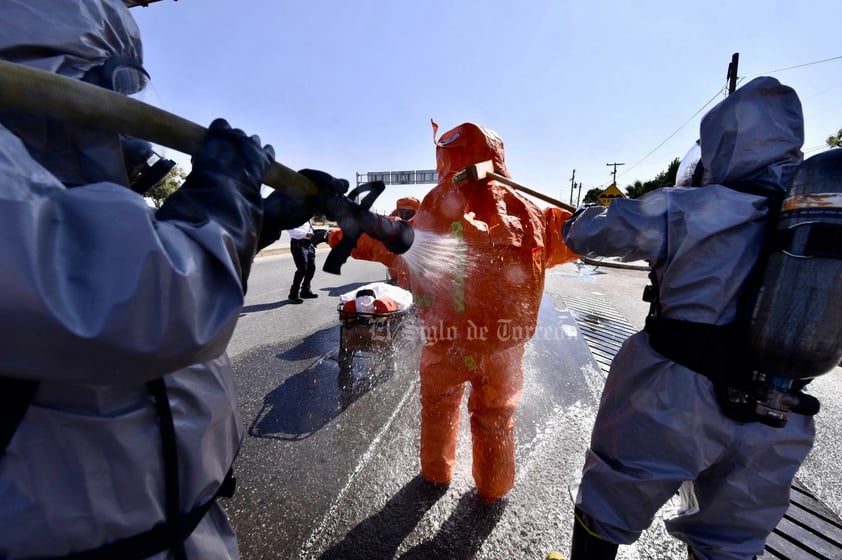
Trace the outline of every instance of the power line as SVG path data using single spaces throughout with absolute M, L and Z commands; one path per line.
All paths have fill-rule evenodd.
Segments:
M 835 57 L 807 63 L 796 65 L 775 70 L 768 71 L 757 75 L 755 77 L 759 76 L 763 76 L 778 72 L 781 72 L 789 70 L 808 66 L 842 59 L 842 56 L 835 56 Z
M 720 95 L 730 86 L 727 82 L 716 94 L 688 119 L 663 141 L 635 163 L 630 166 L 623 172 L 618 175 L 621 177 L 626 174 L 653 154 L 670 140 Z M 758 74 L 752 77 L 764 76 L 779 72 L 838 60 L 842 59 L 842 55 L 825 59 L 796 65 L 769 71 Z M 737 79 L 736 85 L 740 84 L 747 78 L 743 77 Z
M 645 160 L 670 140 L 682 129 L 704 110 L 709 105 L 720 96 L 727 87 L 727 84 L 718 91 L 700 108 L 671 134 L 663 141 L 639 160 L 626 169 L 624 172 L 620 173 L 620 178 Z
M 818 64 L 842 59 L 842 55 L 830 58 L 812 62 L 791 66 L 774 70 L 767 71 L 756 74 L 750 77 L 753 78 L 764 76 L 768 76 L 772 74 L 789 70 Z M 738 85 L 745 81 L 749 77 L 738 77 Z

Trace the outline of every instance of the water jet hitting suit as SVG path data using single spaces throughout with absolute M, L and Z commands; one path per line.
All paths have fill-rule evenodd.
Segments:
M 490 178 L 453 184 L 454 175 L 469 165 L 492 159 L 496 172 L 510 177 L 504 161 L 503 141 L 494 132 L 469 122 L 444 133 L 436 143 L 438 184 L 425 196 L 412 222 L 415 230 L 458 240 L 454 266 L 442 275 L 410 270 L 410 281 L 427 338 L 421 354 L 421 475 L 435 483 L 448 483 L 452 478 L 455 460 L 461 403 L 466 381 L 472 384 L 468 403 L 473 441 L 473 475 L 480 497 L 490 501 L 501 497 L 513 487 L 515 471 L 514 413 L 520 399 L 523 381 L 522 359 L 525 345 L 534 332 L 543 290 L 544 274 L 549 262 L 558 263 L 577 258 L 556 236 L 547 235 L 548 216 L 559 226 L 571 213 L 556 207 L 543 211 L 509 186 Z
M 682 512 L 665 522 L 668 533 L 687 543 L 696 560 L 750 559 L 763 553 L 766 539 L 788 508 L 791 480 L 813 445 L 814 427 L 812 417 L 794 412 L 783 427 L 773 427 L 759 421 L 738 421 L 730 418 L 718 396 L 719 383 L 683 364 L 687 351 L 660 345 L 656 320 L 651 328 L 629 337 L 615 357 L 604 388 L 576 500 L 572 560 L 615 558 L 617 544 L 631 544 L 647 528 L 658 509 L 681 488 L 683 497 L 689 497 Z M 758 78 L 741 87 L 704 116 L 700 130 L 701 158 L 706 179 L 702 188 L 681 186 L 655 190 L 638 199 L 614 199 L 609 206 L 580 209 L 564 226 L 564 239 L 576 252 L 649 261 L 658 282 L 660 318 L 722 327 L 736 321 L 742 296 L 761 252 L 770 215 L 770 200 L 783 194 L 802 156 L 803 118 L 796 92 L 771 78 Z M 699 354 L 722 361 L 720 371 L 731 371 L 732 357 L 718 347 L 702 348 Z M 702 340 L 683 337 L 687 349 L 695 348 Z
M 225 351 L 243 304 L 244 287 L 262 228 L 276 233 L 311 218 L 314 209 L 277 191 L 264 200 L 260 196 L 261 181 L 274 158 L 273 149 L 218 120 L 212 123 L 182 187 L 156 211 L 130 188 L 119 134 L 70 124 L 43 115 L 0 110 L 0 342 L 0 558 L 122 559 L 157 558 L 224 560 L 239 558 L 234 532 L 216 497 L 231 489 L 225 482 L 243 435 L 232 369 Z M 144 81 L 139 30 L 122 0 L 4 0 L 0 37 L 0 58 L 127 93 L 137 93 Z

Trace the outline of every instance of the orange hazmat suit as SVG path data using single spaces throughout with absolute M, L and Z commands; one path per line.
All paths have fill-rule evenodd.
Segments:
M 434 483 L 447 483 L 453 478 L 461 403 L 466 383 L 472 384 L 468 404 L 473 445 L 473 476 L 480 498 L 488 503 L 503 496 L 513 487 L 515 474 L 515 412 L 521 397 L 523 382 L 522 361 L 526 343 L 534 335 L 547 267 L 578 258 L 561 240 L 561 225 L 572 214 L 557 207 L 543 211 L 514 189 L 494 179 L 468 180 L 454 185 L 454 175 L 471 164 L 492 160 L 496 172 L 511 178 L 504 161 L 504 144 L 493 131 L 467 122 L 443 134 L 436 144 L 438 183 L 423 200 L 412 222 L 416 232 L 427 232 L 458 242 L 453 264 L 437 278 L 411 268 L 410 277 L 425 339 L 420 365 L 421 421 L 421 475 Z
M 352 258 L 382 263 L 387 267 L 390 280 L 394 281 L 401 288 L 409 290 L 409 272 L 401 256 L 388 250 L 383 243 L 364 233 L 358 238 L 356 246 L 350 254 Z M 420 201 L 414 197 L 402 197 L 397 200 L 395 210 L 390 213 L 389 218 L 410 221 L 420 205 Z M 342 239 L 343 235 L 342 229 L 332 229 L 328 234 L 327 241 L 331 248 L 335 247 Z

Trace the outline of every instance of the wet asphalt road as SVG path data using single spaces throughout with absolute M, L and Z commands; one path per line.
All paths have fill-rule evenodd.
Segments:
M 617 324 L 604 326 L 608 337 L 603 343 L 609 354 L 627 330 L 641 327 L 647 307 L 639 298 L 646 281 L 646 272 L 565 265 L 548 271 L 537 335 L 528 343 L 525 359 L 525 390 L 517 415 L 518 471 L 515 489 L 493 507 L 483 507 L 476 501 L 470 471 L 470 432 L 463 413 L 455 479 L 444 493 L 428 487 L 417 477 L 419 420 L 417 331 L 409 327 L 394 345 L 398 348 L 397 364 L 385 364 L 375 355 L 357 356 L 350 372 L 341 373 L 337 358 L 341 331 L 336 308 L 338 296 L 366 283 L 385 280 L 385 268 L 380 264 L 348 260 L 340 277 L 320 271 L 327 250 L 321 249 L 313 288 L 321 297 L 295 306 L 285 301 L 294 266 L 288 256 L 258 259 L 253 269 L 244 311 L 229 349 L 235 368 L 246 435 L 236 466 L 238 485 L 236 497 L 223 502 L 237 530 L 243 559 L 542 559 L 550 550 L 568 551 L 572 509 L 570 493 L 578 478 L 605 373 L 598 355 L 590 349 L 569 309 L 599 306 L 603 315 L 617 316 Z M 658 519 L 635 545 L 621 548 L 618 558 L 685 558 L 684 548 L 665 534 Z M 807 477 L 828 481 L 820 491 L 835 501 L 839 467 L 832 453 L 813 454 L 802 469 Z M 821 435 L 824 440 L 838 436 L 835 428 Z

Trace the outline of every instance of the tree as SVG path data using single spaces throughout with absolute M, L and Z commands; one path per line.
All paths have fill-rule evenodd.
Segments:
M 636 180 L 634 184 L 626 187 L 626 195 L 630 198 L 636 198 L 645 192 L 644 190 L 644 184 L 640 180 Z
M 151 199 L 156 208 L 160 208 L 165 200 L 182 185 L 188 173 L 176 165 L 170 171 L 158 184 L 144 193 L 144 196 Z
M 587 191 L 582 202 L 585 204 L 593 204 L 597 203 L 597 197 L 604 189 L 596 187 L 598 188 L 593 188 Z
M 652 190 L 666 186 L 671 186 L 675 185 L 680 159 L 676 157 L 669 165 L 667 170 L 660 172 L 654 179 L 644 182 L 638 180 L 632 185 L 626 186 L 626 194 L 628 198 L 637 198 Z M 604 189 L 598 187 L 588 190 L 582 202 L 585 204 L 593 204 L 597 203 L 597 197 Z
M 629 198 L 637 198 L 650 191 L 662 187 L 675 185 L 678 168 L 680 164 L 680 159 L 676 158 L 669 164 L 668 169 L 658 174 L 653 180 L 642 183 L 638 180 L 634 184 L 626 187 L 626 193 Z
M 838 147 L 842 147 L 842 129 L 838 129 L 840 130 L 835 134 L 837 135 L 829 136 L 826 141 L 827 145 L 832 148 Z

